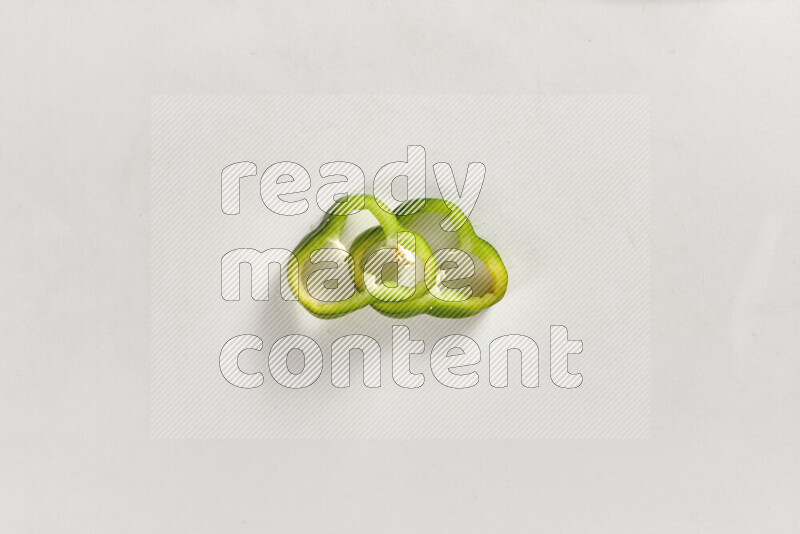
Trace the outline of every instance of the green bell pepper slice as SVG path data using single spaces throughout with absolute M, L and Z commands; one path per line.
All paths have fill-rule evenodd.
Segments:
M 368 210 L 380 225 L 373 228 L 373 244 L 387 243 L 389 254 L 393 251 L 398 257 L 413 260 L 411 256 L 425 262 L 433 255 L 427 243 L 402 225 L 386 205 L 369 195 L 349 195 L 347 200 L 335 204 L 317 229 L 305 236 L 293 251 L 297 261 L 289 265 L 288 280 L 291 290 L 305 308 L 316 317 L 327 319 L 340 317 L 375 302 L 410 300 L 427 292 L 426 283 L 433 283 L 435 272 L 418 280 L 410 287 L 382 282 L 380 275 L 366 280 L 372 286 L 370 292 L 365 288 L 363 276 L 356 284 L 356 268 L 352 257 L 344 253 L 349 251 L 340 240 L 350 213 L 361 208 Z M 331 261 L 338 265 L 337 287 L 328 287 L 323 271 L 330 270 L 330 266 L 313 269 Z M 328 297 L 320 298 L 318 293 L 326 293 Z M 317 295 L 313 295 L 308 289 L 312 289 Z
M 451 249 L 463 252 L 480 265 L 472 279 L 478 278 L 465 298 L 464 292 L 439 284 L 440 267 L 435 260 L 425 264 L 425 278 L 428 288 L 439 287 L 437 291 L 430 290 L 416 294 L 414 298 L 398 302 L 372 301 L 371 306 L 382 314 L 397 318 L 405 318 L 424 313 L 435 317 L 446 318 L 460 318 L 472 316 L 500 301 L 505 294 L 508 282 L 507 270 L 501 258 L 492 245 L 478 236 L 466 215 L 455 204 L 439 199 L 427 198 L 410 200 L 398 207 L 394 212 L 400 225 L 413 232 L 420 242 L 430 243 L 429 247 L 438 253 L 444 253 Z M 375 227 L 364 232 L 355 239 L 350 252 L 355 262 L 356 287 L 364 289 L 366 256 L 379 244 L 383 237 L 381 228 Z M 422 203 L 421 209 L 410 214 L 404 214 L 417 208 Z M 424 258 L 426 262 L 432 255 Z

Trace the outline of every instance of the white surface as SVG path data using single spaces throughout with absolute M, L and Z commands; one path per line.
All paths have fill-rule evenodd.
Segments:
M 376 532 L 798 532 L 800 517 L 797 332 L 798 286 L 798 60 L 800 9 L 796 2 L 572 0 L 528 4 L 340 3 L 226 3 L 5 4 L 0 21 L 3 218 L 2 353 L 8 365 L 0 380 L 0 529 L 4 532 Z M 158 93 L 522 93 L 650 94 L 652 114 L 652 404 L 650 441 L 151 441 L 149 437 L 148 272 L 150 95 Z

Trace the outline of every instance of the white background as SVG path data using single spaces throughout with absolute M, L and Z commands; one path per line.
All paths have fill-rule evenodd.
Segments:
M 3 184 L 2 353 L 7 366 L 0 377 L 0 532 L 533 532 L 797 532 L 800 523 L 797 331 L 798 291 L 798 58 L 800 7 L 795 1 L 707 1 L 565 0 L 533 3 L 231 2 L 4 3 L 0 19 L 0 176 Z M 651 439 L 624 441 L 152 441 L 149 436 L 149 106 L 152 93 L 292 93 L 649 94 L 652 109 L 651 376 Z

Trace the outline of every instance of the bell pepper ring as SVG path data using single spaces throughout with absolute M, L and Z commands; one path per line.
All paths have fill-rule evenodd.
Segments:
M 407 301 L 399 302 L 374 301 L 371 306 L 382 314 L 397 318 L 405 318 L 424 313 L 439 318 L 460 318 L 472 316 L 500 301 L 505 294 L 508 282 L 507 270 L 501 258 L 492 245 L 478 236 L 468 218 L 455 204 L 440 199 L 426 198 L 421 209 L 410 214 L 409 205 L 419 203 L 421 199 L 415 199 L 400 205 L 395 211 L 399 222 L 429 244 L 434 253 L 434 261 L 426 264 L 426 281 L 430 280 L 432 273 L 434 282 L 428 284 L 429 291 Z M 364 257 L 380 240 L 379 228 L 372 228 L 358 236 L 350 249 L 356 265 L 356 286 L 361 288 L 362 278 L 366 278 Z M 444 285 L 455 279 L 472 281 L 469 285 L 458 288 Z M 451 261 L 458 263 L 458 269 L 452 269 L 451 276 L 447 276 L 447 264 Z
M 408 200 L 390 213 L 385 204 L 368 195 L 356 195 L 334 205 L 319 227 L 300 242 L 294 252 L 298 261 L 289 266 L 289 286 L 309 313 L 321 318 L 337 318 L 369 305 L 381 314 L 397 318 L 404 318 L 422 314 L 445 318 L 458 318 L 472 316 L 500 301 L 505 294 L 508 279 L 506 268 L 496 250 L 487 242 L 476 235 L 468 217 L 451 202 L 429 198 Z M 378 225 L 363 232 L 354 240 L 349 251 L 340 240 L 348 215 L 359 210 L 360 205 L 373 215 Z M 395 265 L 396 271 L 387 275 L 386 265 Z M 452 283 L 470 281 L 458 287 Z M 326 276 L 322 271 L 326 271 L 336 276 Z M 435 243 L 435 253 L 429 243 Z M 335 279 L 334 288 L 329 284 Z
M 293 252 L 298 262 L 291 262 L 289 266 L 288 279 L 291 290 L 305 308 L 316 317 L 328 319 L 340 317 L 370 304 L 379 298 L 389 301 L 412 298 L 416 295 L 427 292 L 426 279 L 412 282 L 411 286 L 383 284 L 379 277 L 369 290 L 355 284 L 355 268 L 353 259 L 340 239 L 348 218 L 355 212 L 365 209 L 372 214 L 377 222 L 376 242 L 385 242 L 389 251 L 407 258 L 417 256 L 425 261 L 433 255 L 427 244 L 401 225 L 385 204 L 369 195 L 350 195 L 345 201 L 334 204 L 318 228 L 303 238 Z M 330 282 L 335 282 L 335 287 L 330 287 Z M 333 263 L 334 267 L 326 266 Z

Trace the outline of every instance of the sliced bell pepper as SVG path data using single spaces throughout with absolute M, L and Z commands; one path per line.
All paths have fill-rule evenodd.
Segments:
M 355 268 L 352 258 L 343 253 L 348 250 L 340 239 L 350 213 L 362 207 L 370 212 L 380 225 L 374 228 L 374 243 L 385 243 L 387 247 L 384 253 L 393 254 L 398 258 L 413 263 L 416 257 L 425 261 L 433 255 L 426 242 L 401 225 L 389 208 L 374 197 L 366 195 L 350 195 L 346 201 L 335 204 L 318 228 L 303 238 L 293 252 L 298 261 L 290 263 L 288 281 L 294 294 L 305 308 L 315 316 L 326 319 L 340 317 L 380 299 L 394 302 L 411 299 L 427 291 L 425 278 L 415 280 L 410 287 L 398 284 L 384 283 L 379 276 L 367 279 L 371 286 L 369 291 L 364 286 L 363 277 L 360 284 L 355 284 Z M 337 269 L 334 277 L 325 277 L 324 272 Z M 333 262 L 339 267 L 326 267 L 322 264 Z M 335 278 L 335 287 L 328 287 Z M 432 276 L 426 281 L 433 282 Z
M 406 215 L 401 214 L 409 211 L 409 203 L 420 203 L 423 199 L 415 199 L 400 205 L 395 211 L 400 224 L 414 233 L 418 240 L 428 243 L 440 261 L 427 262 L 425 270 L 425 279 L 430 290 L 417 294 L 414 298 L 398 302 L 372 301 L 371 306 L 382 314 L 399 318 L 408 317 L 423 313 L 441 318 L 460 318 L 474 315 L 500 301 L 506 292 L 508 277 L 504 263 L 493 246 L 475 234 L 472 224 L 464 213 L 452 203 L 439 199 L 427 198 L 419 211 Z M 364 259 L 382 240 L 381 228 L 375 227 L 364 232 L 355 239 L 350 252 L 355 261 L 356 287 L 362 290 L 368 269 Z M 444 273 L 449 255 L 459 257 L 458 251 L 467 254 L 478 266 L 474 273 L 463 273 L 469 267 L 459 264 L 459 273 L 470 274 L 470 289 L 446 287 L 440 276 Z
M 469 220 L 454 204 L 438 199 L 414 199 L 402 204 L 391 214 L 387 206 L 373 197 L 365 195 L 351 196 L 345 201 L 335 205 L 319 227 L 300 242 L 294 252 L 298 261 L 289 267 L 289 285 L 303 306 L 315 316 L 326 319 L 340 317 L 368 305 L 387 316 L 402 318 L 425 313 L 436 317 L 455 318 L 471 316 L 496 303 L 504 296 L 507 285 L 507 271 L 499 255 L 491 245 L 476 235 Z M 340 239 L 349 214 L 361 206 L 373 214 L 379 225 L 365 231 L 356 238 L 348 251 Z M 469 288 L 446 286 L 443 282 L 451 279 L 442 276 L 451 260 L 459 262 L 459 270 L 452 274 L 469 274 L 472 282 Z M 395 279 L 384 280 L 384 267 L 388 260 L 398 265 Z M 480 266 L 475 275 L 463 263 L 466 255 Z M 335 277 L 325 277 L 324 272 L 336 268 Z M 326 262 L 333 262 L 337 267 L 323 267 Z M 328 287 L 334 278 L 338 281 L 335 287 Z M 417 209 L 415 213 L 402 215 Z

